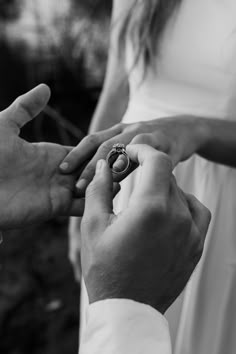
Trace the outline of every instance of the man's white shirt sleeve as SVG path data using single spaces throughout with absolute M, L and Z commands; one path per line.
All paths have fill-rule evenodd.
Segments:
M 79 354 L 167 354 L 171 354 L 171 344 L 168 324 L 165 318 L 157 311 L 153 308 L 147 305 L 130 300 L 124 299 L 109 299 L 107 300 L 99 301 L 89 305 L 87 315 L 86 328 L 81 339 Z

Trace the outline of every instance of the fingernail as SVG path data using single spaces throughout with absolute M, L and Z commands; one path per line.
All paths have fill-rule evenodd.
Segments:
M 79 190 L 84 191 L 86 189 L 87 185 L 87 180 L 83 179 L 82 179 L 78 181 L 76 185 L 76 186 Z
M 101 160 L 103 159 L 99 160 L 98 161 L 96 165 L 96 173 L 99 173 L 103 168 L 105 164 L 105 160 Z
M 60 164 L 60 169 L 64 171 L 68 169 L 69 165 L 68 162 L 64 162 Z

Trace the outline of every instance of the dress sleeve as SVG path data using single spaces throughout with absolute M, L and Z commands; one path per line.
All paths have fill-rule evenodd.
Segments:
M 96 302 L 89 306 L 87 314 L 87 322 L 85 331 L 81 339 L 79 354 L 158 354 L 171 354 L 171 344 L 168 324 L 165 318 L 153 308 L 147 305 L 126 299 L 109 299 Z

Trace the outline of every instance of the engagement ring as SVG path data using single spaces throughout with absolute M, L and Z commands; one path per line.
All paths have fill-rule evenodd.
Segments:
M 125 145 L 120 143 L 116 143 L 118 144 L 114 144 L 111 150 L 108 154 L 106 158 L 106 160 L 109 166 L 114 174 L 124 174 L 128 169 L 130 165 L 130 160 L 125 148 Z M 122 165 L 122 170 L 114 169 L 114 165 L 117 160 L 121 155 L 123 156 L 122 160 L 124 167 Z

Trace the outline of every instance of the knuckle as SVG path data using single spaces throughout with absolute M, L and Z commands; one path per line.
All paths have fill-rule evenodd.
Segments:
M 139 211 L 139 215 L 138 215 L 140 222 L 141 220 L 142 225 L 155 225 L 160 226 L 160 223 L 166 226 L 169 222 L 169 204 L 167 200 L 167 199 L 158 200 L 157 202 L 156 198 L 152 198 L 154 199 L 149 198 L 149 200 L 147 203 L 143 203 L 142 207 Z
M 139 134 L 134 137 L 131 143 L 134 144 L 144 144 L 148 143 L 150 139 L 149 140 L 149 135 L 145 133 L 141 133 L 143 134 Z
M 171 172 L 173 168 L 172 164 L 172 161 L 170 157 L 170 156 L 163 152 L 159 152 L 161 151 L 157 152 L 159 153 L 159 158 L 161 162 L 162 160 L 162 163 L 166 165 L 167 169 L 168 168 Z
M 153 163 L 157 163 L 163 166 L 169 170 L 172 171 L 172 162 L 170 156 L 165 153 L 158 150 L 154 150 L 153 148 L 153 152 L 150 155 L 150 159 L 154 160 L 153 161 Z
M 125 123 L 118 123 L 114 125 L 111 129 L 117 130 L 121 132 L 122 132 L 126 125 Z
M 157 151 L 158 154 L 158 158 L 164 162 L 170 165 L 172 165 L 171 158 L 166 153 L 159 151 Z
M 153 140 L 155 144 L 155 147 L 159 150 L 167 154 L 169 154 L 174 143 L 173 140 L 170 144 L 170 141 L 168 137 L 161 131 L 157 130 L 159 131 L 155 131 L 155 132 L 153 135 Z
M 99 155 L 103 156 L 103 157 L 107 155 L 110 150 L 111 150 L 112 146 L 111 142 L 109 140 L 104 142 L 100 145 L 98 152 L 99 152 Z
M 98 143 L 98 136 L 95 134 L 92 134 L 88 135 L 88 136 L 84 138 L 84 141 L 88 144 L 93 146 L 94 145 L 96 146 Z
M 126 131 L 126 132 L 131 133 L 139 133 L 143 131 L 144 129 L 144 123 L 140 122 L 136 123 L 135 123 L 128 125 L 127 124 Z
M 149 199 L 146 205 L 144 203 L 143 205 L 143 209 L 147 211 L 146 212 L 142 214 L 145 215 L 149 217 L 151 219 L 155 218 L 159 220 L 159 218 L 163 219 L 163 220 L 168 216 L 169 208 L 169 204 L 167 199 L 165 198 L 160 198 L 152 197 L 154 198 L 149 198 Z
M 25 114 L 29 116 L 32 116 L 33 115 L 33 111 L 30 109 L 29 105 L 26 104 L 23 99 L 23 96 L 19 96 L 15 101 L 14 103 L 15 105 L 15 109 L 23 114 Z

